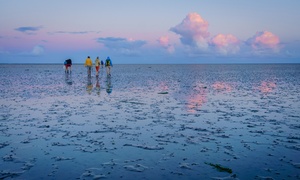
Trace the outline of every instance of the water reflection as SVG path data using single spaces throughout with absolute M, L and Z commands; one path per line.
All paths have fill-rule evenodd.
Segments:
M 226 92 L 231 92 L 233 88 L 232 87 L 232 86 L 225 82 L 222 82 L 218 81 L 216 82 L 212 85 L 212 86 L 214 90 Z
M 111 76 L 107 76 L 106 83 L 106 91 L 108 94 L 112 93 L 112 87 Z
M 96 76 L 96 86 L 95 87 L 97 95 L 100 95 L 100 89 L 101 89 L 99 80 L 99 76 Z
M 93 87 L 92 80 L 91 76 L 88 76 L 87 78 L 86 91 L 89 93 L 87 94 L 91 94 Z
M 159 87 L 161 90 L 161 91 L 165 92 L 163 91 L 168 91 L 169 87 L 166 83 L 167 82 L 160 82 Z
M 65 80 L 66 84 L 71 85 L 73 84 L 71 73 L 65 73 Z
M 86 90 L 86 92 L 89 94 L 93 94 L 91 93 L 96 92 L 97 95 L 100 95 L 101 93 L 101 89 L 106 89 L 104 90 L 108 93 L 106 94 L 111 94 L 112 92 L 113 87 L 112 84 L 112 78 L 108 76 L 104 78 L 105 77 L 97 76 L 93 77 L 88 76 L 86 80 L 86 86 L 85 84 Z
M 261 91 L 263 93 L 267 93 L 271 92 L 276 88 L 276 84 L 273 82 L 262 81 L 260 85 L 261 86 L 258 86 L 259 91 Z
M 188 98 L 188 102 L 187 106 L 188 110 L 187 111 L 191 113 L 195 113 L 198 110 L 203 106 L 203 104 L 207 102 L 207 88 L 204 84 L 197 82 L 193 87 L 191 90 L 190 96 Z
M 188 97 L 187 110 L 187 111 L 191 113 L 195 113 L 196 111 L 200 109 L 207 100 L 206 99 L 206 94 L 198 93 L 200 94 L 198 94 Z
M 185 82 L 183 83 L 179 83 L 177 87 L 173 86 L 169 87 L 170 86 L 162 86 L 162 89 L 166 91 L 166 90 L 171 89 L 171 90 L 175 89 L 175 92 L 171 93 L 170 94 L 176 99 L 183 103 L 184 107 L 185 110 L 190 113 L 195 113 L 201 109 L 203 105 L 207 102 L 207 90 L 208 92 L 207 85 L 206 87 L 203 83 L 197 82 Z M 164 84 L 161 83 L 161 85 L 164 85 Z

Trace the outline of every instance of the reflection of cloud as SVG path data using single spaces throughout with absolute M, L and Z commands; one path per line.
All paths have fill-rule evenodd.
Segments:
M 232 86 L 224 82 L 216 82 L 212 85 L 213 89 L 214 89 L 218 91 L 220 91 L 231 92 L 232 90 Z
M 98 37 L 97 42 L 104 44 L 106 47 L 116 51 L 120 52 L 125 55 L 134 55 L 138 54 L 138 50 L 136 50 L 146 44 L 146 41 L 138 40 L 134 40 L 122 38 L 112 37 L 107 37 L 105 38 L 99 38 Z
M 261 31 L 263 32 L 258 32 L 251 38 L 249 38 L 247 42 L 250 44 L 255 51 L 264 51 L 271 50 L 275 52 L 277 52 L 279 49 L 279 45 L 280 41 L 279 37 L 268 31 Z
M 193 87 L 193 88 L 191 92 L 192 93 L 188 93 L 189 95 L 187 99 L 187 106 L 188 112 L 193 113 L 194 113 L 203 106 L 204 102 L 205 104 L 207 100 L 206 98 L 207 94 L 206 90 L 206 86 L 200 83 L 196 83 Z
M 35 27 L 27 26 L 25 27 L 21 27 L 14 29 L 17 31 L 24 32 L 22 33 L 34 34 L 32 33 L 39 30 L 43 27 L 41 26 Z
M 220 53 L 225 55 L 228 54 L 233 54 L 237 53 L 240 49 L 239 44 L 239 40 L 234 36 L 230 34 L 226 35 L 222 34 L 219 34 L 212 38 L 211 42 L 217 49 Z
M 159 82 L 161 83 L 157 86 L 159 87 L 161 91 L 168 91 L 169 87 L 165 82 Z
M 163 36 L 158 39 L 159 44 L 167 50 L 167 52 L 171 54 L 175 51 L 173 46 L 169 43 L 169 38 L 167 36 Z
M 272 92 L 276 87 L 276 84 L 274 82 L 270 82 L 262 81 L 260 86 L 258 88 L 261 92 L 266 93 Z
M 191 13 L 186 16 L 186 17 L 181 23 L 176 26 L 171 28 L 170 30 L 175 33 L 181 36 L 180 39 L 183 45 L 184 44 L 193 47 L 197 47 L 203 50 L 207 49 L 208 45 L 206 38 L 210 37 L 209 36 L 208 27 L 208 22 L 202 18 L 199 14 L 195 13 Z
M 188 107 L 188 112 L 195 113 L 197 109 L 200 109 L 206 101 L 206 95 L 201 93 L 197 94 L 193 96 L 191 96 L 188 98 L 187 109 Z

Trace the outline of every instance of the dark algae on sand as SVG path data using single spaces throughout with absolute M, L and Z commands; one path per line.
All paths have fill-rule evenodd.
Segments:
M 210 163 L 205 162 L 205 164 L 209 165 L 213 167 L 219 171 L 221 172 L 225 172 L 232 173 L 232 169 L 231 169 L 227 167 L 221 166 L 223 165 Z

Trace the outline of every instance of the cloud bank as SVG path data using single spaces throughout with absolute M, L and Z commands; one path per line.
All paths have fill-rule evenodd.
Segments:
M 226 56 L 229 55 L 242 55 L 249 54 L 249 52 L 241 51 L 241 49 L 249 51 L 249 46 L 252 55 L 264 54 L 265 55 L 279 52 L 280 48 L 280 38 L 271 32 L 265 31 L 257 32 L 254 36 L 245 41 L 240 40 L 232 34 L 224 34 L 220 33 L 210 38 L 210 32 L 208 31 L 209 23 L 197 13 L 189 13 L 183 20 L 183 21 L 174 27 L 170 28 L 170 31 L 175 33 L 180 36 L 180 42 L 187 47 L 186 52 L 193 56 L 196 55 L 213 54 L 217 53 L 217 54 Z M 160 38 L 160 45 L 166 46 L 165 40 Z M 244 46 L 247 47 L 240 48 Z
M 124 55 L 138 55 L 139 53 L 139 48 L 146 44 L 146 41 L 140 40 L 135 40 L 123 38 L 115 37 L 106 37 L 104 38 L 98 38 L 97 41 L 99 43 L 104 44 L 104 46 L 115 51 Z

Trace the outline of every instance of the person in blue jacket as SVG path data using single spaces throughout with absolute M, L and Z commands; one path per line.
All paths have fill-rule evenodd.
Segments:
M 113 65 L 112 66 L 112 62 L 110 58 L 111 57 L 107 57 L 106 62 L 105 60 L 105 64 L 107 76 L 111 76 L 111 68 Z

